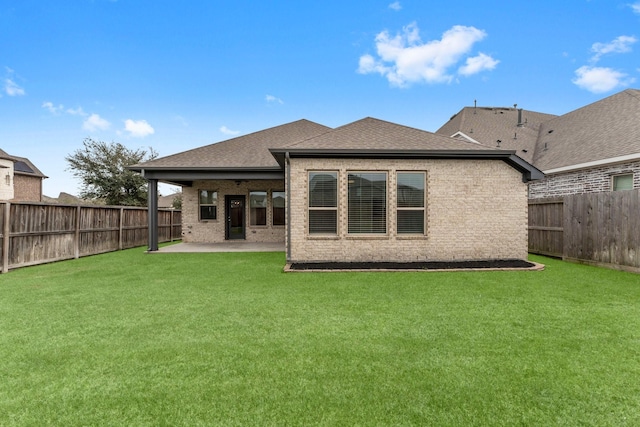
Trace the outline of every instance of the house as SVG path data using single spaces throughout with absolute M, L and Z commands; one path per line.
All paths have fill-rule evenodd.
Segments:
M 485 108 L 465 107 L 435 133 L 490 146 L 513 150 L 521 157 L 545 173 L 545 179 L 533 181 L 529 183 L 529 195 L 532 199 L 573 194 L 601 192 L 640 188 L 640 90 L 628 89 L 561 116 L 556 116 L 513 108 Z
M 42 202 L 42 182 L 46 177 L 29 159 L 10 155 L 0 149 L 0 200 L 7 201 L 29 201 Z
M 542 178 L 541 172 L 509 150 L 498 149 L 372 118 L 367 118 L 333 129 L 305 120 L 301 120 L 130 167 L 149 180 L 150 212 L 157 211 L 157 182 L 161 181 L 183 186 L 183 242 L 222 242 L 236 240 L 255 242 L 286 242 L 287 262 L 398 262 L 527 259 L 527 182 Z M 157 236 L 150 235 L 150 250 L 157 250 Z M 150 231 L 154 228 L 153 213 L 150 217 Z

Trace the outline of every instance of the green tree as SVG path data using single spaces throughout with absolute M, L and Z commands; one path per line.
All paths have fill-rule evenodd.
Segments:
M 143 149 L 131 150 L 117 142 L 107 143 L 87 138 L 83 142 L 83 147 L 65 158 L 73 175 L 81 180 L 82 184 L 80 197 L 93 200 L 100 200 L 109 205 L 142 206 L 147 206 L 147 182 L 141 175 L 125 168 L 128 166 L 157 158 L 157 153 L 150 147 L 148 151 Z

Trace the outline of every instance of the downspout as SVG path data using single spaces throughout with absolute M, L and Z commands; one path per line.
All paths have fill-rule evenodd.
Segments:
M 286 232 L 287 236 L 287 244 L 286 261 L 288 264 L 291 260 L 291 185 L 290 181 L 291 177 L 290 164 L 290 156 L 288 151 L 285 154 L 286 163 L 285 161 L 286 177 L 286 209 L 287 215 L 286 220 L 287 228 Z

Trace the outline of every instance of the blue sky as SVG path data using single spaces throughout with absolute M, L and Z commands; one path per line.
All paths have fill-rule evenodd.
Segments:
M 44 194 L 55 197 L 62 191 L 77 195 L 79 187 L 63 158 L 81 147 L 84 138 L 119 142 L 132 149 L 152 147 L 164 156 L 303 118 L 334 127 L 369 116 L 434 132 L 464 106 L 511 106 L 560 115 L 629 87 L 640 87 L 640 0 L 440 1 L 409 0 L 389 1 L 301 1 L 31 0 L 0 0 L 0 147 L 10 154 L 30 158 L 49 178 L 44 181 Z

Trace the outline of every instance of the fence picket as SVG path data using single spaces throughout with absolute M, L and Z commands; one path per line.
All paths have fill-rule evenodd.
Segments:
M 2 262 L 2 272 L 6 273 L 10 269 L 56 261 L 146 245 L 148 235 L 147 208 L 142 207 L 49 205 L 51 204 L 23 202 L 0 202 L 4 204 L 4 209 L 0 209 L 2 232 L 2 254 L 0 258 Z M 180 234 L 175 234 L 175 227 L 181 230 L 181 211 L 166 210 L 160 209 L 160 215 L 170 215 L 169 225 L 159 225 L 159 242 L 165 242 L 180 238 Z

